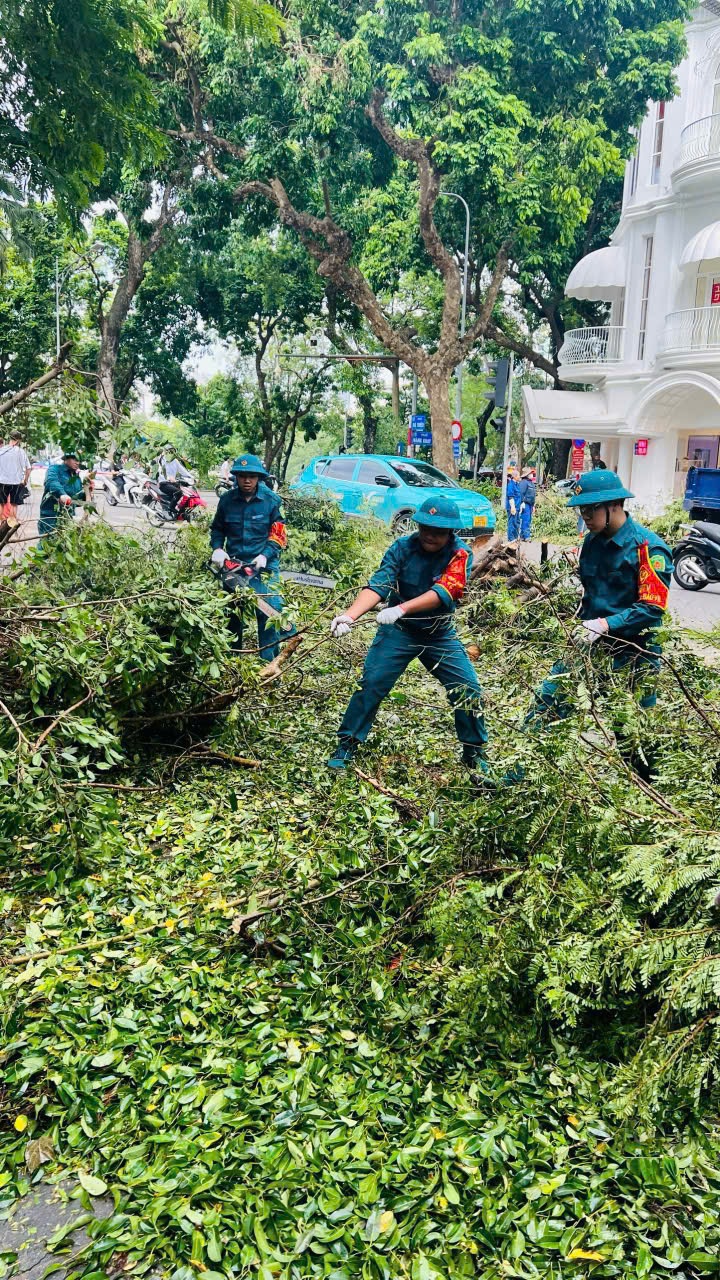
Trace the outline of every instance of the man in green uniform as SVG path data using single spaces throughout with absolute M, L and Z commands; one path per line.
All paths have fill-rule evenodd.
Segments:
M 265 662 L 274 659 L 279 653 L 280 639 L 287 640 L 295 633 L 294 625 L 281 622 L 280 615 L 285 606 L 280 590 L 279 562 L 281 553 L 287 545 L 286 525 L 280 497 L 265 482 L 271 478 L 257 455 L 246 453 L 235 460 L 230 473 L 235 482 L 232 490 L 222 495 L 210 531 L 212 561 L 219 569 L 224 589 L 231 593 L 242 587 L 250 587 L 273 615 L 270 620 L 260 607 L 256 611 L 260 655 Z M 241 649 L 243 640 L 242 613 L 231 613 L 229 622 L 236 639 L 234 648 Z
M 348 767 L 361 743 L 367 738 L 380 705 L 414 657 L 442 683 L 454 708 L 456 732 L 463 748 L 463 762 L 471 769 L 489 770 L 485 758 L 487 735 L 482 712 L 482 689 L 455 628 L 452 616 L 469 580 L 473 553 L 455 533 L 462 523 L 457 505 L 449 497 L 428 498 L 416 512 L 418 531 L 391 544 L 378 569 L 347 611 L 331 621 L 331 634 L 337 639 L 350 632 L 356 622 L 382 601 L 386 605 L 377 615 L 377 631 L 367 655 L 360 686 L 351 699 L 339 728 L 339 744 L 327 765 L 338 772 Z
M 74 504 L 85 501 L 83 483 L 79 475 L 80 461 L 73 452 L 64 454 L 61 462 L 48 466 L 39 512 L 38 533 L 41 539 L 56 531 L 62 512 L 70 513 Z
M 660 537 L 631 518 L 624 509 L 624 501 L 635 496 L 623 486 L 617 474 L 608 470 L 596 470 L 580 475 L 567 506 L 578 509 L 587 527 L 579 558 L 579 572 L 584 592 L 579 614 L 580 625 L 574 637 L 579 646 L 590 648 L 595 645 L 611 653 L 614 670 L 630 667 L 641 694 L 640 705 L 648 709 L 656 704 L 655 680 L 661 649 L 656 636 L 666 610 L 673 562 L 671 550 Z M 556 663 L 538 691 L 527 720 L 565 718 L 573 710 L 568 695 L 568 666 L 562 661 Z

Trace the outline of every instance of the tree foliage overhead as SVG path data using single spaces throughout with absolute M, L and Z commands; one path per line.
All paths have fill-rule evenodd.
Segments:
M 153 101 L 140 50 L 154 43 L 161 29 L 147 0 L 10 0 L 4 5 L 0 47 L 3 66 L 3 89 L 0 99 L 0 164 L 38 190 L 52 190 L 71 207 L 84 207 L 101 180 L 106 164 L 119 157 L 137 160 L 148 149 L 157 149 L 161 141 L 153 126 Z
M 251 204 L 254 218 L 263 218 L 263 200 L 275 206 L 279 220 L 297 234 L 316 263 L 319 274 L 362 313 L 380 345 L 413 367 L 425 383 L 439 430 L 437 447 L 450 457 L 448 387 L 453 366 L 486 337 L 522 351 L 522 344 L 503 330 L 499 301 L 508 270 L 529 271 L 550 245 L 572 247 L 603 182 L 618 175 L 649 96 L 672 96 L 675 65 L 682 55 L 685 0 L 667 0 L 655 5 L 502 3 L 491 0 L 432 8 L 400 0 L 381 7 L 296 5 L 289 11 L 283 44 L 258 66 L 243 66 L 234 43 L 213 33 L 177 28 L 173 81 L 186 89 L 183 123 L 173 136 L 183 138 L 219 185 L 225 182 Z M 430 345 L 420 340 L 411 319 L 394 311 L 394 294 L 406 271 L 435 272 L 442 285 L 436 338 Z M 462 220 L 453 204 L 442 200 L 442 185 L 466 197 L 472 212 L 473 285 L 467 339 L 459 340 L 460 273 L 456 247 L 462 243 Z

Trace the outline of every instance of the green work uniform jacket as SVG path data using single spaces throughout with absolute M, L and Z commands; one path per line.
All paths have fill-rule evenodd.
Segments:
M 652 632 L 660 626 L 667 603 L 673 563 L 671 550 L 660 537 L 629 517 L 613 537 L 588 533 L 583 542 L 579 560 L 579 572 L 584 591 L 580 617 L 585 620 L 604 618 L 608 625 L 608 635 L 645 644 L 652 636 Z

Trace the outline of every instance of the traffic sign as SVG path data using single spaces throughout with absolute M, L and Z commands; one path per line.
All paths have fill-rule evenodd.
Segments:
M 432 434 L 427 425 L 427 414 L 413 414 L 410 420 L 410 443 L 417 446 L 424 447 L 430 447 L 432 444 Z
M 456 419 L 451 423 L 453 441 L 459 441 L 462 439 L 463 431 L 461 422 Z
M 459 440 L 453 440 L 453 456 L 456 460 L 460 458 L 460 445 Z

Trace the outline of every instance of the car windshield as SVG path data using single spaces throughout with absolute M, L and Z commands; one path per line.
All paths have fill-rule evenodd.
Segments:
M 451 488 L 455 489 L 461 487 L 439 470 L 428 463 L 412 460 L 414 461 L 395 461 L 391 463 L 392 468 L 406 484 L 412 487 Z

